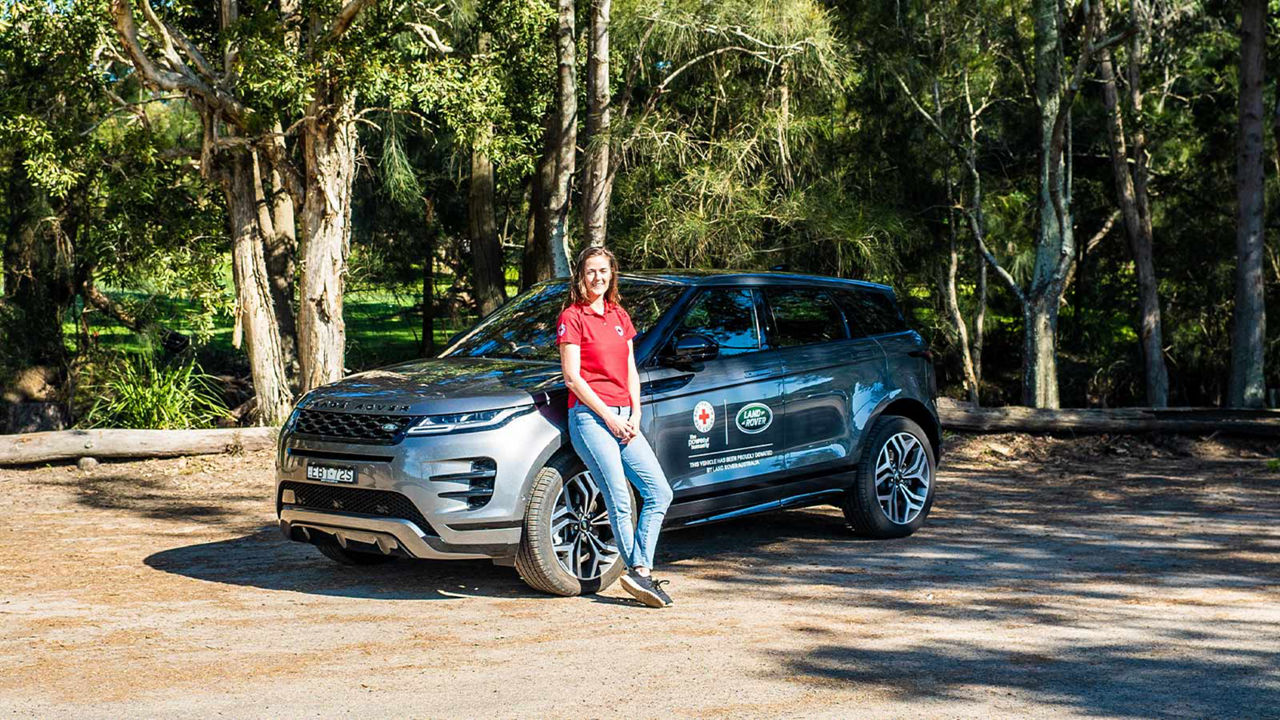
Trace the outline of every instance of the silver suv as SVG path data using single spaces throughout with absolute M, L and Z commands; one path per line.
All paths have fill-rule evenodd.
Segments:
M 777 509 L 827 503 L 841 507 L 853 532 L 879 538 L 908 536 L 922 525 L 932 505 L 941 437 L 931 356 L 919 334 L 907 328 L 890 287 L 870 283 L 785 273 L 719 274 L 661 272 L 620 276 L 621 297 L 639 333 L 634 346 L 642 383 L 643 427 L 675 491 L 665 526 L 690 526 Z M 600 493 L 569 441 L 554 324 L 568 294 L 564 280 L 538 284 L 455 339 L 440 356 L 363 372 L 310 392 L 299 402 L 280 434 L 276 496 L 280 527 L 287 538 L 315 544 L 326 556 L 345 564 L 372 564 L 397 558 L 486 559 L 515 568 L 536 589 L 564 596 L 596 592 L 623 573 Z

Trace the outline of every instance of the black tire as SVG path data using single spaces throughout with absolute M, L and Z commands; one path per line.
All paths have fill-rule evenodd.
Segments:
M 574 596 L 599 592 L 617 580 L 627 570 L 619 555 L 598 577 L 583 579 L 569 572 L 557 558 L 552 537 L 552 520 L 558 498 L 566 480 L 571 479 L 586 470 L 585 466 L 574 453 L 562 453 L 552 458 L 538 473 L 533 482 L 525 515 L 522 538 L 515 560 L 515 566 L 521 578 L 531 587 L 542 592 L 560 596 Z
M 923 525 L 932 505 L 936 483 L 936 460 L 928 436 L 918 424 L 907 418 L 899 416 L 880 416 L 873 425 L 858 464 L 855 483 L 847 489 L 841 508 L 850 529 L 858 535 L 883 539 L 909 536 Z M 886 444 L 903 433 L 912 436 L 918 444 L 927 466 L 927 485 L 923 505 L 916 510 L 913 516 L 897 504 L 901 500 L 905 504 L 907 496 L 905 491 L 890 491 L 892 505 L 887 509 L 882 505 L 877 491 L 876 466 L 882 452 L 886 450 Z M 894 478 L 892 472 L 885 486 L 891 488 L 894 482 L 904 484 L 901 478 Z M 895 444 L 887 452 L 890 460 L 897 454 L 899 446 Z M 899 518 L 908 522 L 896 521 L 889 516 L 890 511 L 900 513 Z M 913 450 L 909 454 L 912 458 L 916 457 Z M 908 481 L 907 488 L 913 488 Z
M 327 557 L 340 564 L 350 566 L 365 566 L 380 565 L 395 560 L 394 556 L 377 553 L 362 552 L 345 549 L 336 540 L 322 540 L 314 543 L 318 550 Z

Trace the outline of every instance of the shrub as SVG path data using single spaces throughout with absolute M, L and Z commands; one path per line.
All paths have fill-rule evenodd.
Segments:
M 97 398 L 78 423 L 83 427 L 106 427 L 148 429 L 184 429 L 209 427 L 217 420 L 228 416 L 227 410 L 214 386 L 214 379 L 203 372 L 194 360 L 157 363 L 150 353 L 121 353 L 107 364 L 100 380 L 88 388 Z

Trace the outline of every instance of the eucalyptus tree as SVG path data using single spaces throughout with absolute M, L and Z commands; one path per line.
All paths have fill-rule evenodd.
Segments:
M 611 130 L 610 33 L 611 0 L 591 0 L 588 31 L 586 77 L 587 112 L 585 128 L 585 143 L 582 191 L 582 217 L 584 229 L 584 242 L 589 245 L 604 245 L 607 238 L 608 207 L 612 188 L 609 181 Z
M 342 377 L 345 346 L 343 291 L 349 242 L 351 197 L 357 158 L 356 124 L 378 107 L 400 110 L 414 105 L 433 104 L 450 88 L 449 74 L 436 64 L 453 50 L 441 34 L 449 27 L 439 8 L 413 0 L 379 3 L 368 0 L 288 0 L 243 6 L 236 0 L 224 0 L 215 8 L 202 3 L 173 2 L 156 7 L 148 0 L 111 0 L 111 14 L 122 52 L 149 88 L 184 95 L 200 113 L 204 130 L 201 157 L 201 172 L 221 182 L 227 202 L 235 246 L 233 254 L 240 318 L 246 335 L 262 419 L 277 423 L 287 413 L 291 397 L 281 342 L 280 309 L 271 294 L 271 271 L 263 249 L 277 237 L 288 237 L 295 217 L 301 252 L 297 326 L 301 392 Z
M 1168 406 L 1169 381 L 1164 355 L 1164 336 L 1153 253 L 1153 227 L 1150 197 L 1150 155 L 1147 146 L 1144 100 L 1144 64 L 1152 39 L 1156 5 L 1145 0 L 1131 0 L 1128 18 L 1132 38 L 1126 47 L 1127 53 L 1124 75 L 1127 82 L 1125 105 L 1121 106 L 1115 67 L 1110 47 L 1099 51 L 1099 73 L 1102 83 L 1106 122 L 1117 200 L 1134 259 L 1140 306 L 1139 334 L 1144 360 L 1144 373 L 1147 404 L 1154 407 Z M 1099 2 L 1099 13 L 1105 6 Z
M 1070 145 L 1071 109 L 1083 81 L 1098 52 L 1123 40 L 1125 35 L 1100 38 L 1101 4 L 1084 0 L 1078 7 L 1083 16 L 1083 29 L 1076 48 L 1073 68 L 1068 69 L 1065 47 L 1063 6 L 1056 0 L 1034 0 L 1032 10 L 1034 31 L 1033 58 L 1039 153 L 1039 184 L 1034 264 L 1029 284 L 1025 289 L 999 261 L 979 236 L 979 249 L 997 275 L 1016 298 L 1022 310 L 1023 325 L 1022 391 L 1024 404 L 1035 407 L 1057 408 L 1060 402 L 1057 369 L 1057 338 L 1059 309 L 1065 289 L 1072 276 L 1077 256 L 1072 199 L 1072 169 Z
M 1240 34 L 1239 94 L 1236 179 L 1237 201 L 1235 296 L 1231 344 L 1231 367 L 1228 403 L 1236 407 L 1263 407 L 1265 389 L 1264 369 L 1266 321 L 1263 266 L 1264 240 L 1264 182 L 1263 93 L 1266 41 L 1265 30 L 1268 4 L 1266 0 L 1244 0 L 1242 7 Z

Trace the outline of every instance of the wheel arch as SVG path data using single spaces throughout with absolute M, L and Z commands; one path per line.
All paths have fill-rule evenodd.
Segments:
M 899 397 L 886 404 L 877 414 L 877 418 L 887 415 L 900 416 L 912 420 L 924 430 L 929 440 L 934 457 L 935 462 L 939 462 L 942 448 L 941 427 L 935 414 L 923 403 L 916 399 L 908 397 Z

